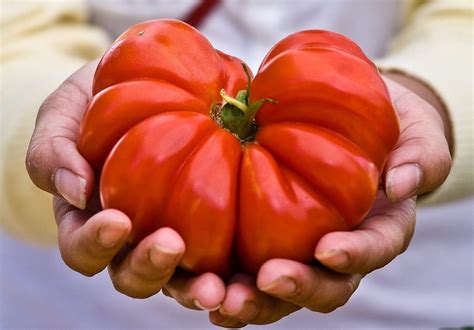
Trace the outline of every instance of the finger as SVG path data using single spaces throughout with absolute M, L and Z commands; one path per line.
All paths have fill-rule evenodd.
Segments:
M 321 238 L 316 247 L 315 256 L 322 264 L 338 272 L 355 274 L 359 273 L 366 274 L 387 264 L 406 249 L 413 235 L 416 221 L 416 206 L 414 197 L 393 205 L 380 191 L 375 207 L 369 216 L 356 230 L 349 232 L 334 232 L 327 234 Z
M 316 312 L 328 313 L 345 304 L 357 288 L 363 275 L 349 275 L 336 273 L 322 268 L 313 267 L 290 260 L 280 259 L 272 259 L 264 264 L 259 271 L 257 279 L 257 286 L 262 291 L 293 304 L 304 307 Z
M 223 315 L 218 311 L 211 311 L 209 314 L 209 320 L 215 325 L 226 328 L 242 328 L 246 326 L 247 324 L 243 322 L 237 320 Z
M 77 209 L 59 197 L 54 197 L 54 211 L 56 220 L 58 224 L 58 235 L 59 249 L 64 262 L 72 269 L 86 276 L 91 276 L 103 270 L 118 252 L 125 244 L 131 231 L 131 223 L 128 217 L 120 211 L 109 209 L 98 213 L 92 216 L 89 212 Z
M 26 167 L 33 182 L 41 189 L 61 196 L 75 206 L 81 209 L 85 208 L 86 202 L 92 193 L 94 182 L 93 172 L 87 161 L 77 152 L 76 143 L 79 126 L 90 99 L 90 90 L 92 82 L 93 70 L 97 64 L 94 62 L 87 65 L 74 74 L 46 99 L 40 108 L 37 118 L 35 127 L 26 156 Z
M 231 322 L 228 320 L 236 320 L 245 324 L 266 324 L 275 322 L 293 312 L 301 308 L 285 301 L 278 299 L 258 290 L 253 279 L 246 275 L 240 274 L 234 276 L 227 288 L 225 299 L 219 312 L 225 318 L 219 318 L 215 313 L 212 318 L 213 323 L 224 326 L 228 325 Z
M 239 321 L 235 319 L 229 318 L 221 314 L 217 311 L 213 311 L 209 313 L 209 319 L 213 324 L 221 327 L 234 329 L 235 328 L 242 328 L 246 326 L 248 324 Z
M 193 275 L 181 270 L 178 270 L 165 287 L 167 292 L 180 304 L 188 308 L 212 311 L 220 308 L 225 296 L 225 285 L 220 277 L 212 273 L 206 273 L 199 275 Z
M 444 123 L 436 109 L 415 94 L 400 91 L 405 89 L 395 83 L 391 82 L 391 93 L 396 95 L 393 101 L 400 117 L 401 133 L 398 144 L 395 149 L 390 155 L 385 168 L 385 189 L 388 197 L 394 202 L 433 190 L 443 183 L 449 173 L 451 166 L 451 157 L 447 140 L 444 131 Z
M 109 272 L 115 288 L 120 292 L 134 298 L 147 298 L 159 292 L 164 285 L 168 282 L 184 253 L 185 245 L 181 237 L 173 230 L 169 228 L 161 228 L 141 241 L 125 258 L 117 262 L 113 261 L 109 267 Z

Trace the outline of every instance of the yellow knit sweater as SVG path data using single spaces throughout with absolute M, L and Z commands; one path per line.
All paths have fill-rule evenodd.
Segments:
M 87 8 L 83 0 L 53 1 L 35 1 L 2 0 L 0 24 L 1 32 L 0 62 L 1 116 L 0 170 L 1 176 L 1 226 L 9 233 L 33 242 L 48 243 L 56 240 L 56 231 L 51 208 L 51 197 L 33 186 L 29 179 L 24 166 L 25 153 L 34 125 L 36 113 L 41 103 L 62 81 L 82 64 L 100 56 L 109 45 L 109 41 L 103 32 L 86 24 Z M 377 62 L 381 68 L 401 70 L 419 78 L 435 90 L 447 106 L 453 123 L 455 143 L 454 166 L 446 182 L 434 193 L 427 198 L 426 202 L 439 202 L 452 200 L 474 193 L 473 174 L 473 81 L 473 3 L 469 0 L 434 1 L 407 1 L 404 27 L 386 57 Z

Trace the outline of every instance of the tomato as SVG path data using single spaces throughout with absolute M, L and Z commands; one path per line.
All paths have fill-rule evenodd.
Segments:
M 319 239 L 328 232 L 353 229 L 363 220 L 374 202 L 379 180 L 386 158 L 397 142 L 399 134 L 398 120 L 385 85 L 375 66 L 352 41 L 336 33 L 318 30 L 298 32 L 282 40 L 271 49 L 253 79 L 248 67 L 240 60 L 214 49 L 207 39 L 191 26 L 177 20 L 156 20 L 135 25 L 118 38 L 99 63 L 93 82 L 93 98 L 81 124 L 77 147 L 100 177 L 100 194 L 103 207 L 121 210 L 133 220 L 132 245 L 160 227 L 173 227 L 184 239 L 187 249 L 179 266 L 189 271 L 199 273 L 210 271 L 224 276 L 236 268 L 254 274 L 266 260 L 277 257 L 311 263 L 314 249 Z

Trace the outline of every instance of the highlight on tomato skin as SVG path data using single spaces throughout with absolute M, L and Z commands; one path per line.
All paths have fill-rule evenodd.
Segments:
M 79 151 L 86 157 L 97 173 L 100 173 L 106 159 L 115 144 L 131 127 L 152 116 L 160 113 L 185 110 L 205 114 L 209 111 L 207 106 L 203 101 L 181 88 L 168 82 L 156 79 L 144 79 L 123 82 L 109 87 L 96 94 L 90 103 L 81 125 L 77 143 Z M 101 130 L 97 129 L 98 124 L 107 122 L 107 129 Z
M 164 226 L 174 228 L 183 238 L 187 249 L 179 267 L 194 273 L 214 272 L 225 278 L 237 270 L 255 274 L 263 263 L 272 258 L 286 258 L 311 264 L 315 246 L 320 238 L 328 232 L 353 229 L 362 221 L 374 203 L 380 177 L 387 157 L 397 142 L 399 135 L 398 119 L 383 81 L 374 65 L 354 42 L 340 34 L 318 30 L 301 31 L 284 38 L 270 50 L 255 76 L 242 60 L 215 49 L 201 33 L 185 23 L 174 20 L 155 20 L 138 24 L 123 33 L 104 55 L 96 71 L 93 84 L 93 96 L 80 127 L 78 149 L 100 177 L 100 191 L 102 207 L 120 209 L 131 218 L 133 225 L 130 243 L 135 244 L 154 231 Z

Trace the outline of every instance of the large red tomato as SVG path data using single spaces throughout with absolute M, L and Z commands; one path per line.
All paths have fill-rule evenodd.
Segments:
M 205 37 L 189 25 L 175 20 L 155 20 L 136 25 L 121 35 L 103 57 L 95 74 L 92 99 L 81 126 L 77 147 L 100 175 L 100 190 L 103 207 L 120 209 L 133 220 L 132 244 L 158 228 L 168 226 L 178 231 L 186 242 L 186 251 L 180 266 L 189 271 L 227 274 L 235 258 L 242 269 L 253 274 L 268 259 L 277 257 L 311 262 L 316 244 L 323 235 L 331 231 L 352 229 L 362 221 L 374 202 L 382 168 L 399 135 L 398 121 L 385 85 L 376 68 L 355 43 L 345 37 L 331 32 L 315 30 L 293 34 L 276 44 L 266 57 L 251 84 L 248 69 L 240 60 L 214 49 Z

